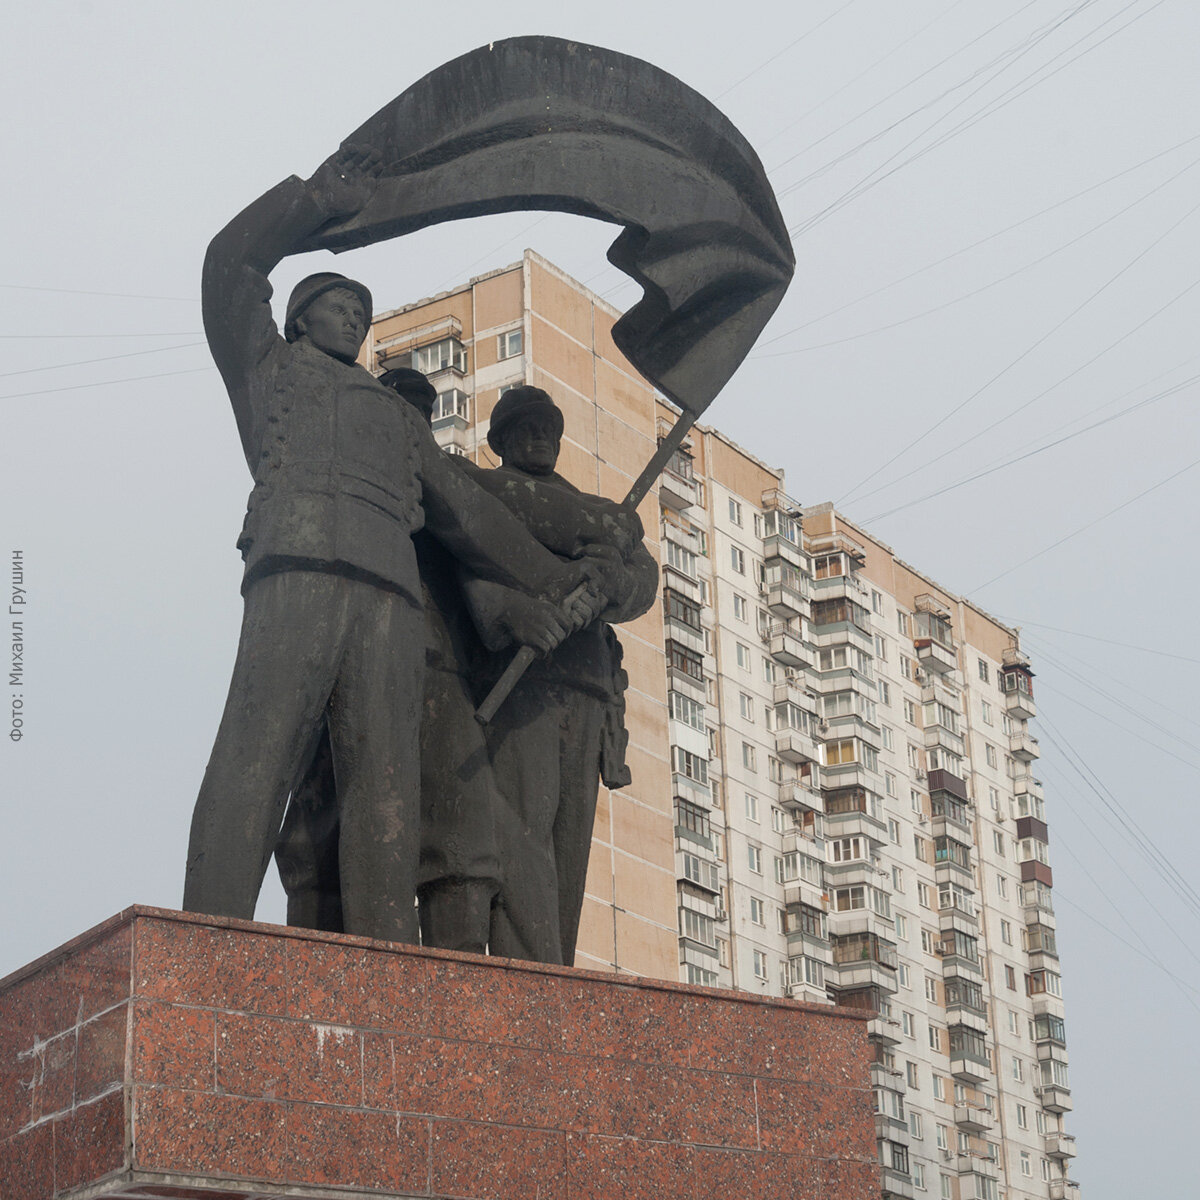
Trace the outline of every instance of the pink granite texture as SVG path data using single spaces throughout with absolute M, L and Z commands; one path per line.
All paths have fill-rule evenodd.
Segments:
M 711 989 L 402 946 L 135 906 L 0 982 L 0 1194 L 7 1200 L 227 1200 L 284 1195 L 295 1198 L 419 1197 L 464 1200 L 875 1200 L 879 1187 L 865 1022 L 850 1012 Z

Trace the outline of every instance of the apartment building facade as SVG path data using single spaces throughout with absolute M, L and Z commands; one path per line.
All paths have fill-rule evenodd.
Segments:
M 1068 1169 L 1075 1143 L 1062 1125 L 1071 1105 L 1044 798 L 1035 770 L 1033 672 L 1014 632 L 927 578 L 827 504 L 801 507 L 785 493 L 783 476 L 712 428 L 697 426 L 639 510 L 662 573 L 662 606 L 620 629 L 629 674 L 630 788 L 600 794 L 578 965 L 853 1006 L 869 1011 L 883 1196 L 956 1200 L 1078 1200 Z M 527 382 L 546 388 L 564 410 L 566 429 L 559 470 L 581 488 L 620 499 L 676 417 L 611 343 L 618 311 L 528 250 L 520 262 L 376 318 L 361 361 L 375 370 L 409 364 L 428 373 L 439 391 L 434 433 L 445 449 L 491 465 L 486 436 L 490 411 L 505 388 Z

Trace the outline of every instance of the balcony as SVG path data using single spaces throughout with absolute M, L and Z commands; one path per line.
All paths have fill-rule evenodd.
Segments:
M 1040 757 L 1039 743 L 1037 738 L 1030 735 L 1027 730 L 1018 730 L 1010 734 L 1010 753 L 1017 760 L 1028 763 L 1033 761 Z
M 993 1128 L 995 1120 L 993 1112 L 982 1106 L 968 1103 L 957 1103 L 954 1108 L 954 1121 L 959 1128 L 966 1131 L 976 1133 L 983 1133 Z
M 809 655 L 805 648 L 805 644 L 797 632 L 782 623 L 775 623 L 771 627 L 765 640 L 771 656 L 782 665 L 793 668 L 806 666 L 809 661 Z
M 1069 1089 L 1055 1084 L 1045 1084 L 1040 1086 L 1040 1101 L 1042 1108 L 1049 1112 L 1061 1114 L 1071 1111 L 1073 1107 Z
M 1076 1156 L 1076 1139 L 1074 1135 L 1059 1131 L 1048 1133 L 1045 1138 L 1045 1152 L 1047 1157 L 1065 1161 Z
M 961 1082 L 976 1084 L 987 1081 L 991 1075 L 991 1069 L 990 1062 L 984 1057 L 960 1051 L 952 1053 L 950 1061 L 950 1072 L 953 1078 Z
M 1049 1181 L 1049 1200 L 1080 1200 L 1080 1188 L 1078 1183 L 1065 1179 Z
M 780 806 L 789 812 L 810 812 L 820 814 L 823 810 L 823 802 L 819 793 L 798 779 L 780 781 L 778 794 Z
M 977 1154 L 958 1154 L 956 1166 L 960 1175 L 975 1174 L 994 1180 L 999 1179 L 999 1166 L 997 1162 L 989 1157 Z
M 784 727 L 776 729 L 776 755 L 784 761 L 793 764 L 801 764 L 807 762 L 817 762 L 818 752 L 815 744 L 809 735 L 799 730 Z
M 914 1188 L 910 1175 L 881 1164 L 882 1194 L 885 1200 L 892 1198 L 899 1200 L 912 1200 L 915 1195 Z
M 676 511 L 683 511 L 699 503 L 699 492 L 698 485 L 692 473 L 691 458 L 677 453 L 668 463 L 667 467 L 659 478 L 659 500 L 661 504 Z
M 1011 688 L 1004 689 L 1004 712 L 1020 721 L 1028 721 L 1038 715 L 1038 707 L 1033 702 L 1033 691 L 1023 691 L 1018 685 Z
M 771 583 L 769 577 L 765 593 L 765 604 L 773 616 L 785 621 L 806 615 L 808 611 L 808 600 L 801 590 L 791 584 L 783 582 Z
M 932 638 L 918 638 L 913 640 L 919 664 L 926 670 L 940 675 L 949 673 L 957 669 L 957 656 L 955 650 Z
M 875 1017 L 868 1022 L 867 1027 L 868 1034 L 876 1043 L 886 1046 L 894 1046 L 899 1044 L 901 1040 L 901 1029 L 900 1022 L 894 1018 L 880 1015 Z

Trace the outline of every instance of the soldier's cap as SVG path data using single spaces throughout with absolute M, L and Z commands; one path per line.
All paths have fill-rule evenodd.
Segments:
M 322 272 L 308 276 L 295 285 L 289 298 L 286 313 L 284 335 L 288 342 L 294 342 L 298 335 L 295 325 L 296 320 L 317 297 L 336 288 L 346 289 L 358 296 L 364 307 L 366 325 L 371 323 L 373 304 L 371 293 L 362 283 L 334 272 Z
M 422 372 L 409 367 L 391 368 L 378 377 L 378 382 L 402 396 L 419 403 L 422 408 L 431 411 L 437 397 L 436 389 Z
M 561 439 L 564 428 L 563 414 L 548 393 L 537 387 L 524 385 L 512 388 L 503 394 L 492 411 L 487 438 L 488 444 L 497 454 L 501 454 L 504 434 L 517 420 L 532 413 L 546 416 L 553 423 L 557 437 Z

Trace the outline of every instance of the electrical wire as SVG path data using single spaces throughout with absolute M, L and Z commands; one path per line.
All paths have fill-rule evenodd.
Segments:
M 1020 624 L 1021 628 L 1029 627 L 1048 630 L 1119 647 L 1169 658 L 1192 664 L 1200 665 L 1199 659 L 1148 647 L 1113 640 L 1072 630 L 1049 626 L 1026 620 L 1022 620 Z
M 0 283 L 0 288 L 6 289 L 72 295 L 78 295 L 98 297 L 141 299 L 146 300 L 193 303 L 199 303 L 199 297 L 182 297 L 125 293 L 58 288 L 7 283 Z
M 8 372 L 0 372 L 0 378 L 6 378 L 14 376 L 91 364 L 172 351 L 176 350 L 197 347 L 206 343 L 200 341 L 121 354 L 64 363 L 60 363 Z
M 861 487 L 884 471 L 970 404 L 1039 348 L 1118 281 L 1195 213 L 1200 207 L 1198 201 L 1182 217 L 1156 238 L 1070 311 L 1061 320 L 983 384 L 839 498 L 836 503 L 840 505 L 859 491 Z M 883 490 L 955 452 L 1026 408 L 1069 380 L 1120 344 L 1200 285 L 1199 277 L 1153 313 L 1087 361 L 1019 407 L 949 450 L 879 487 L 858 497 L 860 501 Z
M 875 297 L 953 260 L 1033 221 L 1150 164 L 1199 139 L 1199 132 L 1165 149 L 1083 189 L 1053 203 L 1015 222 L 916 270 L 860 295 L 834 309 L 822 314 L 771 338 L 758 342 L 759 348 L 764 348 L 833 317 L 848 309 Z M 771 357 L 765 354 L 754 357 Z
M 766 67 L 817 31 L 852 5 L 857 0 L 846 0 L 842 5 L 762 63 L 718 94 L 715 99 L 720 100 L 760 72 Z
M 868 518 L 863 524 L 872 525 L 899 512 L 936 498 L 1061 445 L 1075 438 L 1172 396 L 1200 381 L 1198 374 L 1120 411 L 1055 440 L 998 462 L 986 468 L 936 490 Z
M 1200 164 L 1199 156 L 1177 172 L 1103 220 L 1035 259 L 966 293 L 929 308 L 887 324 L 848 335 L 844 337 L 793 349 L 764 354 L 755 354 L 755 358 L 787 357 L 836 346 L 898 328 L 973 298 L 1035 267 L 1064 252 L 1150 199 L 1183 175 Z
M 1200 459 L 1197 459 L 1112 509 L 1068 534 L 1062 538 L 988 580 L 971 591 L 976 593 L 980 591 L 1068 541 L 1135 503 L 1155 491 L 1163 487 L 1200 464 Z
M 83 390 L 145 380 L 149 380 L 215 370 L 215 366 L 210 365 L 201 367 L 119 379 L 101 381 L 9 394 L 0 396 L 0 401 L 77 390 Z
M 202 331 L 147 333 L 77 333 L 72 332 L 57 334 L 18 334 L 0 333 L 0 339 L 15 340 L 67 340 L 157 337 L 193 337 L 204 336 Z

